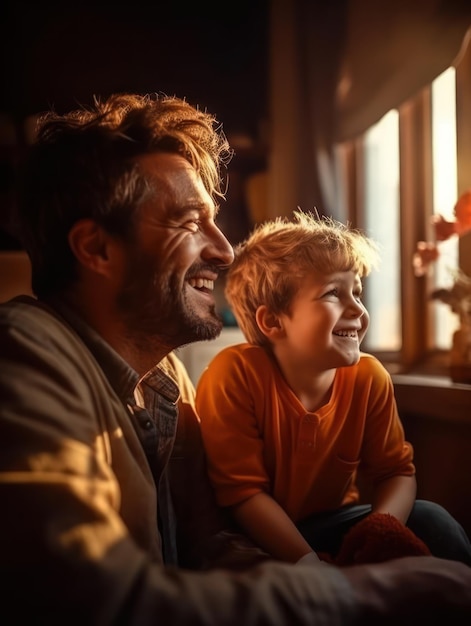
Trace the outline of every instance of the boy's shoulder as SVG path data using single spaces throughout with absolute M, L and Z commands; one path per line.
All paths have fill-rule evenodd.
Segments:
M 241 342 L 226 346 L 219 351 L 216 356 L 222 358 L 222 357 L 231 359 L 233 358 L 237 358 L 250 360 L 265 359 L 269 358 L 266 349 L 261 346 L 256 345 L 246 342 Z
M 355 397 L 357 402 L 361 398 L 382 398 L 389 397 L 393 390 L 393 385 L 391 376 L 385 367 L 377 357 L 367 353 L 361 353 L 359 361 L 355 365 L 343 367 L 338 369 L 335 383 L 336 394 L 340 394 L 345 398 L 350 396 Z
M 359 360 L 355 367 L 356 371 L 356 377 L 361 380 L 373 378 L 376 379 L 390 379 L 390 375 L 386 368 L 377 357 L 369 353 L 361 352 Z
M 274 366 L 273 361 L 266 349 L 260 346 L 251 344 L 244 341 L 243 343 L 233 344 L 223 348 L 214 356 L 209 364 L 207 369 L 218 372 L 232 370 L 248 370 L 252 369 L 259 372 L 266 372 Z

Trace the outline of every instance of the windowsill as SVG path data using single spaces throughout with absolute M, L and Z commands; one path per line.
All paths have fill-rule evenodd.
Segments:
M 384 365 L 391 375 L 393 382 L 400 416 L 408 416 L 428 418 L 457 422 L 471 423 L 471 384 L 454 382 L 450 376 L 448 352 L 438 350 L 430 354 L 424 361 L 407 370 L 400 367 L 391 353 L 377 353 L 376 355 Z
M 399 413 L 457 422 L 466 422 L 471 423 L 471 385 L 453 382 L 449 377 L 417 373 L 409 373 L 407 374 L 392 374 L 392 376 Z

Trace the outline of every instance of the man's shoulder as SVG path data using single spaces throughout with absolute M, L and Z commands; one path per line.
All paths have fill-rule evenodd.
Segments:
M 44 330 L 51 328 L 55 328 L 66 329 L 66 324 L 50 307 L 31 296 L 24 295 L 16 297 L 0 304 L 0 327 L 4 329 L 13 328 L 19 329 L 23 328 L 30 331 L 40 328 Z
M 33 296 L 27 295 L 19 295 L 15 297 L 0 303 L 0 317 L 2 317 L 13 315 L 33 315 L 38 311 L 42 311 L 44 315 L 52 313 L 51 309 L 44 303 L 40 301 Z
M 96 397 L 112 397 L 110 381 L 97 360 L 81 337 L 68 322 L 52 308 L 45 304 L 28 297 L 19 297 L 0 305 L 0 387 L 11 389 L 18 384 L 14 381 L 22 381 L 23 390 L 28 387 L 32 399 L 37 390 L 44 394 L 45 380 L 54 381 L 47 384 L 48 393 L 52 392 L 51 383 L 56 391 L 61 387 L 71 393 L 74 388 L 77 397 L 83 398 L 84 389 L 88 389 L 86 395 L 91 398 L 93 388 Z M 21 403 L 25 402 L 29 395 L 21 392 Z
M 30 296 L 19 296 L 0 304 L 0 332 L 2 351 L 4 346 L 25 344 L 29 351 L 46 347 L 51 351 L 57 350 L 65 353 L 68 345 L 75 350 L 80 350 L 85 347 L 74 330 L 69 326 L 67 322 L 50 307 Z

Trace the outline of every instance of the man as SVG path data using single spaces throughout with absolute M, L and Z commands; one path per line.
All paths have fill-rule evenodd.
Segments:
M 19 216 L 23 242 L 32 262 L 32 286 L 37 299 L 21 297 L 0 306 L 0 469 L 2 598 L 0 624 L 45 623 L 75 625 L 155 624 L 227 626 L 379 623 L 415 623 L 418 617 L 442 615 L 464 621 L 471 612 L 471 570 L 462 564 L 426 557 L 398 560 L 387 564 L 340 569 L 330 565 L 294 566 L 271 562 L 223 525 L 207 485 L 198 423 L 193 406 L 193 389 L 172 350 L 191 341 L 215 338 L 221 329 L 211 291 L 221 269 L 233 261 L 232 248 L 216 225 L 217 204 L 222 198 L 223 169 L 231 152 L 216 119 L 177 98 L 116 95 L 89 108 L 62 116 L 51 114 L 43 120 L 21 176 Z

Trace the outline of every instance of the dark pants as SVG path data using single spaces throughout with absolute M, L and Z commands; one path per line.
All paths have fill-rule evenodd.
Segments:
M 433 502 L 422 500 L 416 500 L 407 522 L 407 527 L 419 537 L 428 547 L 434 556 L 463 562 L 471 566 L 471 545 L 470 541 L 461 525 L 441 506 Z M 349 505 L 335 511 L 314 515 L 298 523 L 297 527 L 311 546 L 317 552 L 326 552 L 335 556 L 338 552 L 344 536 L 351 527 L 364 518 L 371 512 L 371 505 Z

